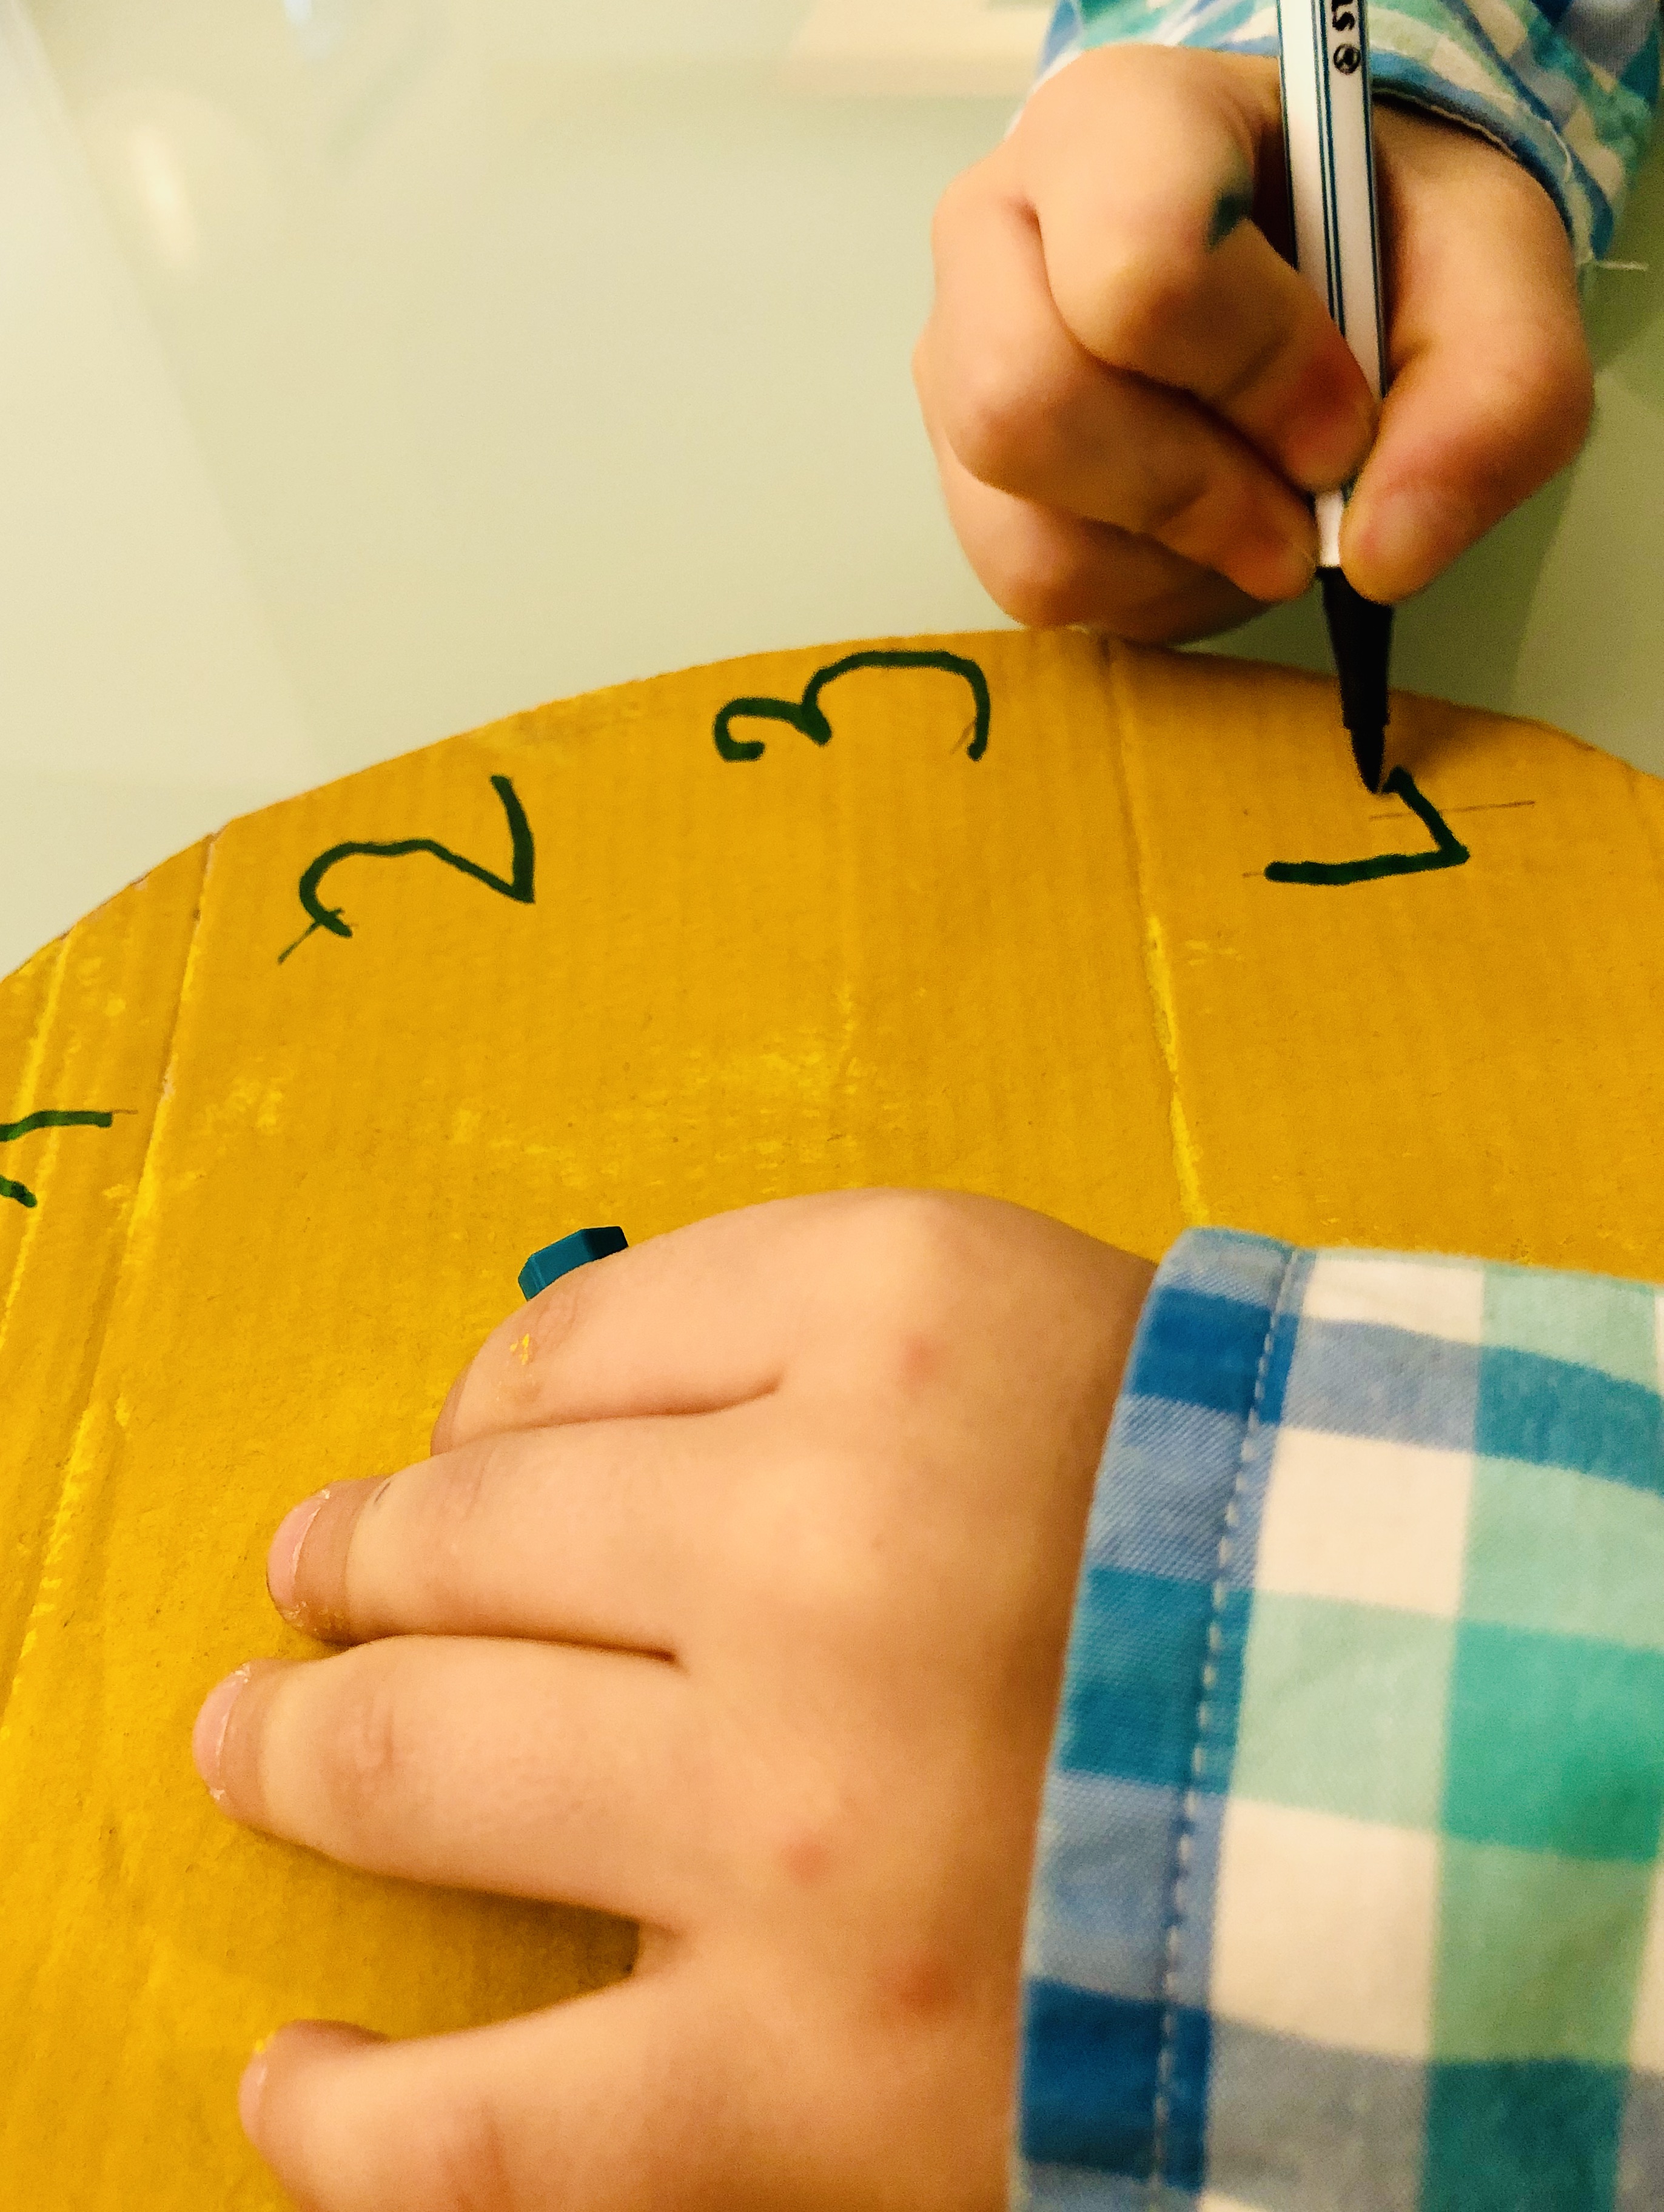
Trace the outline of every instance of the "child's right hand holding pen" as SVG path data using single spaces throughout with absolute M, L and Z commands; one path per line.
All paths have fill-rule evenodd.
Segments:
M 1026 623 L 1095 623 L 1127 637 L 1169 641 L 1221 629 L 1306 588 L 1318 550 L 1308 495 L 1358 477 L 1341 539 L 1345 573 L 1367 598 L 1394 602 L 1419 589 L 1576 453 L 1590 420 L 1591 375 L 1567 230 L 1549 193 L 1514 156 L 1455 123 L 1381 105 L 1376 117 L 1391 386 L 1379 411 L 1343 339 L 1312 290 L 1272 244 L 1286 234 L 1286 192 L 1275 61 L 1168 46 L 1120 45 L 1086 52 L 1038 89 L 1008 140 L 949 189 L 936 218 L 937 296 L 914 368 L 952 520 L 974 568 L 1005 611 Z

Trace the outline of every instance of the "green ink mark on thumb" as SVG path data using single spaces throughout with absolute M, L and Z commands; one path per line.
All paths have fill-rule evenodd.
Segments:
M 1237 184 L 1226 188 L 1217 198 L 1212 213 L 1207 242 L 1209 251 L 1218 250 L 1253 213 L 1254 201 L 1252 186 L 1248 184 Z

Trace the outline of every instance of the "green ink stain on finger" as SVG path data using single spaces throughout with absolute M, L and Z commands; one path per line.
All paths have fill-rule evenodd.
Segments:
M 1432 850 L 1379 855 L 1361 860 L 1335 863 L 1309 862 L 1269 864 L 1263 873 L 1272 883 L 1314 885 L 1343 885 L 1461 866 L 1472 857 L 1468 848 L 1461 843 L 1406 769 L 1398 766 L 1388 776 L 1382 789 L 1402 799 L 1430 834 L 1434 841 Z
M 1253 214 L 1254 197 L 1251 185 L 1237 185 L 1228 188 L 1219 195 L 1213 208 L 1207 243 L 1210 251 L 1216 250 Z
M 324 878 L 339 863 L 355 856 L 396 859 L 426 853 L 507 898 L 525 905 L 535 902 L 535 842 L 525 812 L 508 776 L 494 775 L 489 780 L 503 807 L 511 835 L 511 873 L 501 876 L 431 838 L 414 838 L 387 842 L 348 842 L 334 847 L 315 858 L 301 878 L 298 889 L 301 903 L 310 919 L 307 929 L 277 957 L 280 964 L 319 928 L 347 939 L 354 934 L 341 909 L 324 906 L 319 896 Z
M 714 731 L 716 749 L 725 762 L 750 762 L 762 757 L 766 748 L 762 739 L 738 739 L 731 733 L 736 720 L 770 720 L 783 723 L 823 747 L 834 733 L 819 701 L 826 688 L 841 677 L 859 670 L 932 669 L 962 678 L 969 687 L 974 704 L 974 720 L 967 757 L 976 762 L 986 753 L 991 726 L 991 699 L 987 678 L 978 664 L 966 657 L 946 651 L 917 649 L 864 650 L 847 656 L 816 672 L 798 702 L 769 696 L 744 697 L 729 702 L 716 715 Z
M 8 1143 L 44 1128 L 88 1127 L 106 1129 L 112 1126 L 113 1114 L 105 1111 L 42 1109 L 9 1124 L 0 1124 L 0 1143 Z M 35 1194 L 23 1183 L 0 1176 L 0 1199 L 10 1200 L 32 1209 L 39 1204 Z

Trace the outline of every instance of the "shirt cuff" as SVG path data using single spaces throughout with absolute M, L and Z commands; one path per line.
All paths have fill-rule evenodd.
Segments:
M 1657 1909 L 1664 1745 L 1664 1293 L 1643 1285 L 1430 1257 L 1317 1251 L 1212 1230 L 1187 1234 L 1167 1257 L 1148 1297 L 1096 1484 L 1039 1839 L 1024 1962 L 1023 2073 L 1013 2203 L 1081 2212 L 1196 2205 L 1205 2212 L 1378 2212 L 1527 2203 L 1538 2212 L 1634 2212 L 1664 2203 L 1664 1913 Z
M 1646 151 L 1659 94 L 1660 46 L 1657 0 L 1573 0 L 1551 14 L 1525 0 L 1372 0 L 1368 17 L 1375 91 L 1458 121 L 1510 153 L 1544 185 L 1559 210 L 1580 264 L 1607 251 L 1630 184 Z M 1042 81 L 1091 46 L 1133 41 L 1275 56 L 1278 49 L 1277 8 L 1263 0 L 1061 0 L 1041 58 Z

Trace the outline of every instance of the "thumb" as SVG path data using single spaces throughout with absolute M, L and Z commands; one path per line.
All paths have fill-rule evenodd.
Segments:
M 1385 225 L 1391 245 L 1389 353 L 1393 374 L 1377 438 L 1348 506 L 1342 536 L 1342 561 L 1351 581 L 1368 598 L 1393 603 L 1420 589 L 1576 454 L 1587 431 L 1592 404 L 1592 376 L 1568 239 L 1547 194 L 1511 157 L 1456 126 L 1385 109 L 1379 117 L 1378 145 Z
M 249 2064 L 239 2100 L 246 2132 L 301 2212 L 513 2212 L 531 2204 L 560 2205 L 562 2212 L 633 2212 L 638 2207 L 672 2207 L 695 2193 L 701 2143 L 688 2106 L 697 2104 L 713 2139 L 722 2097 L 699 2059 L 703 1984 L 687 1973 L 666 1970 L 559 2004 L 544 2012 L 451 2034 L 393 2041 L 334 2021 L 295 2022 L 279 2032 Z M 711 2157 L 733 2146 L 705 2144 Z

